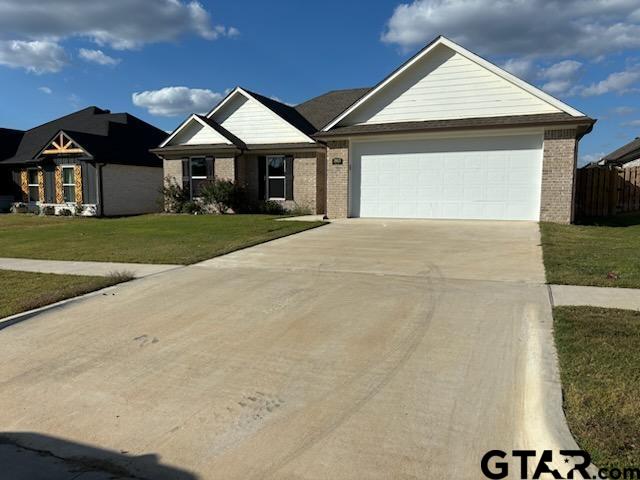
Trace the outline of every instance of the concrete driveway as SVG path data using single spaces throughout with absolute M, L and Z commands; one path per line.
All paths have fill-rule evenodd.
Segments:
M 64 457 L 83 457 L 89 445 L 93 454 L 144 478 L 261 479 L 336 479 L 481 478 L 479 459 L 489 450 L 525 447 L 527 431 L 525 370 L 529 321 L 549 315 L 537 224 L 504 222 L 380 221 L 353 220 L 341 222 L 188 267 L 141 279 L 0 331 L 0 428 L 9 434 L 15 441 Z

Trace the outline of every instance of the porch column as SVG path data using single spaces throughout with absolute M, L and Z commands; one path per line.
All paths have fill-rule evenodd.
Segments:
M 214 174 L 216 178 L 228 180 L 235 181 L 235 157 L 216 157 L 214 163 Z

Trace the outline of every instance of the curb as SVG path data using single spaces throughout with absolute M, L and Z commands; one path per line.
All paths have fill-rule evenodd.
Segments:
M 63 308 L 72 303 L 78 303 L 93 297 L 107 294 L 121 286 L 149 278 L 166 273 L 175 271 L 179 269 L 188 267 L 179 265 L 172 269 L 147 275 L 143 277 L 139 277 L 112 285 L 74 297 L 68 298 L 45 306 L 19 313 L 0 319 L 0 331 L 14 325 L 28 320 L 40 314 L 49 312 L 49 311 Z
M 525 440 L 528 447 L 537 451 L 552 450 L 554 457 L 551 466 L 560 472 L 563 478 L 568 478 L 566 474 L 577 465 L 571 457 L 567 464 L 561 459 L 560 450 L 581 450 L 569 428 L 563 406 L 563 395 L 558 358 L 553 333 L 553 297 L 548 286 L 549 303 L 541 312 L 532 305 L 525 311 L 528 342 L 525 373 L 524 422 Z M 592 475 L 598 472 L 593 463 L 588 470 Z

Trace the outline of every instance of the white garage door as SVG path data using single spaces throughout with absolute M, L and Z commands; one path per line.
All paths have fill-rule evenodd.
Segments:
M 353 161 L 350 180 L 350 216 L 355 217 L 532 220 L 539 220 L 542 167 L 542 136 L 537 134 L 498 137 L 460 138 L 354 143 L 352 150 Z

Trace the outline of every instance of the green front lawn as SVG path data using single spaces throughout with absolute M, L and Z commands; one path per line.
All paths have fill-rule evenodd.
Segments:
M 146 215 L 134 217 L 105 219 L 64 217 L 44 217 L 8 214 L 0 216 L 0 257 L 87 261 L 102 261 L 146 263 L 189 264 L 263 242 L 319 226 L 323 222 L 276 221 L 278 217 L 262 215 Z
M 59 301 L 113 285 L 131 279 L 127 276 L 114 275 L 110 277 L 101 277 L 70 275 L 64 275 L 0 270 L 0 318 L 47 305 Z
M 556 343 L 558 350 L 564 397 L 564 406 L 569 426 L 579 445 L 592 455 L 594 463 L 599 467 L 640 467 L 640 401 L 638 397 L 638 386 L 640 382 L 640 312 L 588 307 L 556 307 L 554 311 Z
M 541 222 L 541 233 L 545 267 L 548 282 L 554 284 L 590 285 L 594 286 L 640 288 L 640 217 L 619 217 L 612 220 L 606 220 L 588 225 L 561 225 Z

